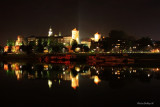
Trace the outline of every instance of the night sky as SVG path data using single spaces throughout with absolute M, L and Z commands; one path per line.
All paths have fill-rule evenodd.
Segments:
M 17 35 L 21 35 L 25 37 L 32 35 L 41 36 L 47 36 L 49 27 L 52 26 L 54 34 L 58 34 L 59 30 L 63 35 L 71 35 L 71 30 L 76 27 L 80 30 L 80 39 L 91 37 L 97 32 L 101 33 L 103 37 L 104 36 L 108 36 L 109 31 L 114 29 L 118 30 L 122 30 L 129 34 L 137 37 L 141 37 L 148 36 L 155 40 L 160 40 L 160 1 L 158 0 L 78 0 L 37 0 L 4 0 L 0 2 L 0 41 L 0 45 L 5 45 L 7 39 L 16 39 Z

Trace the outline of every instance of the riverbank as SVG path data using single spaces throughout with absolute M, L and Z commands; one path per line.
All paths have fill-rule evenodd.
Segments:
M 75 56 L 75 60 L 72 61 L 79 62 L 85 62 L 88 56 L 94 56 L 98 55 L 103 56 L 117 56 L 124 57 L 132 59 L 136 60 L 135 61 L 135 63 L 160 63 L 160 54 L 158 53 L 130 53 L 124 54 L 102 53 L 97 53 L 99 54 L 95 53 L 73 53 L 69 54 L 33 54 L 29 55 L 25 54 L 6 54 L 0 55 L 0 61 L 30 61 L 37 62 L 41 61 L 39 59 L 44 56 L 55 56 L 66 55 L 70 55 Z

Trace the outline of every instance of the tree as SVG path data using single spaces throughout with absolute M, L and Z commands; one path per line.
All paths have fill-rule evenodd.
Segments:
M 100 40 L 100 48 L 105 50 L 106 51 L 110 51 L 112 48 L 112 42 L 111 38 L 107 37 L 109 38 L 103 38 L 101 42 Z
M 151 47 L 153 47 L 153 43 L 151 39 L 152 38 L 147 37 L 143 37 L 138 40 L 137 41 L 138 46 L 138 50 L 146 51 L 147 50 Z
M 3 53 L 3 48 L 4 47 L 0 46 L 0 53 Z
M 59 43 L 54 39 L 50 40 L 48 42 L 48 48 L 50 53 L 57 53 L 62 52 L 62 50 L 65 46 L 64 47 L 63 43 Z
M 111 30 L 109 34 L 110 38 L 110 40 L 106 42 L 109 42 L 109 44 L 107 43 L 104 45 L 108 44 L 106 45 L 112 44 L 112 47 L 113 49 L 118 47 L 119 51 L 119 52 L 123 52 L 124 50 L 128 50 L 132 49 L 132 48 L 135 44 L 135 38 L 134 37 L 129 35 L 123 31 L 119 30 Z
M 21 50 L 27 54 L 32 54 L 33 52 L 32 51 L 32 47 L 28 45 L 28 46 L 23 45 L 19 47 L 21 48 L 19 49 L 23 49 Z
M 44 51 L 44 46 L 42 44 L 42 40 L 40 38 L 38 41 L 38 45 L 36 47 L 35 52 L 39 53 L 43 53 Z
M 75 49 L 78 45 L 77 41 L 73 39 L 71 43 L 72 48 L 70 49 L 74 50 L 75 50 Z
M 83 46 L 82 49 L 84 52 L 89 52 L 89 47 L 87 46 Z
M 7 46 L 15 46 L 15 40 L 7 40 Z

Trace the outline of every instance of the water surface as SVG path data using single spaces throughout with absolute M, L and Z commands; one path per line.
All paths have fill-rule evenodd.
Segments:
M 13 106 L 43 106 L 45 107 L 50 106 L 54 107 L 61 106 L 79 106 L 84 107 L 95 106 L 99 107 L 104 106 L 104 107 L 125 106 L 141 106 L 148 103 L 151 106 L 159 106 L 160 96 L 160 66 L 152 66 L 146 67 L 139 65 L 138 66 L 132 65 L 127 65 L 105 66 L 91 66 L 84 64 L 71 64 L 67 65 L 59 64 L 31 63 L 7 62 L 0 62 L 0 90 L 1 94 L 0 97 L 1 105 L 6 106 L 10 105 Z

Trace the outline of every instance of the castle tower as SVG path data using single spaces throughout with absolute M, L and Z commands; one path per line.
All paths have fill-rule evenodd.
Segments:
M 15 45 L 16 46 L 21 46 L 23 41 L 23 37 L 19 35 L 18 35 Z
M 95 43 L 96 42 L 98 42 L 101 37 L 101 36 L 102 35 L 97 32 L 94 36 Z
M 51 27 L 49 28 L 48 37 L 53 36 L 52 28 Z
M 76 40 L 79 45 L 79 32 L 76 28 L 72 30 L 72 39 Z

